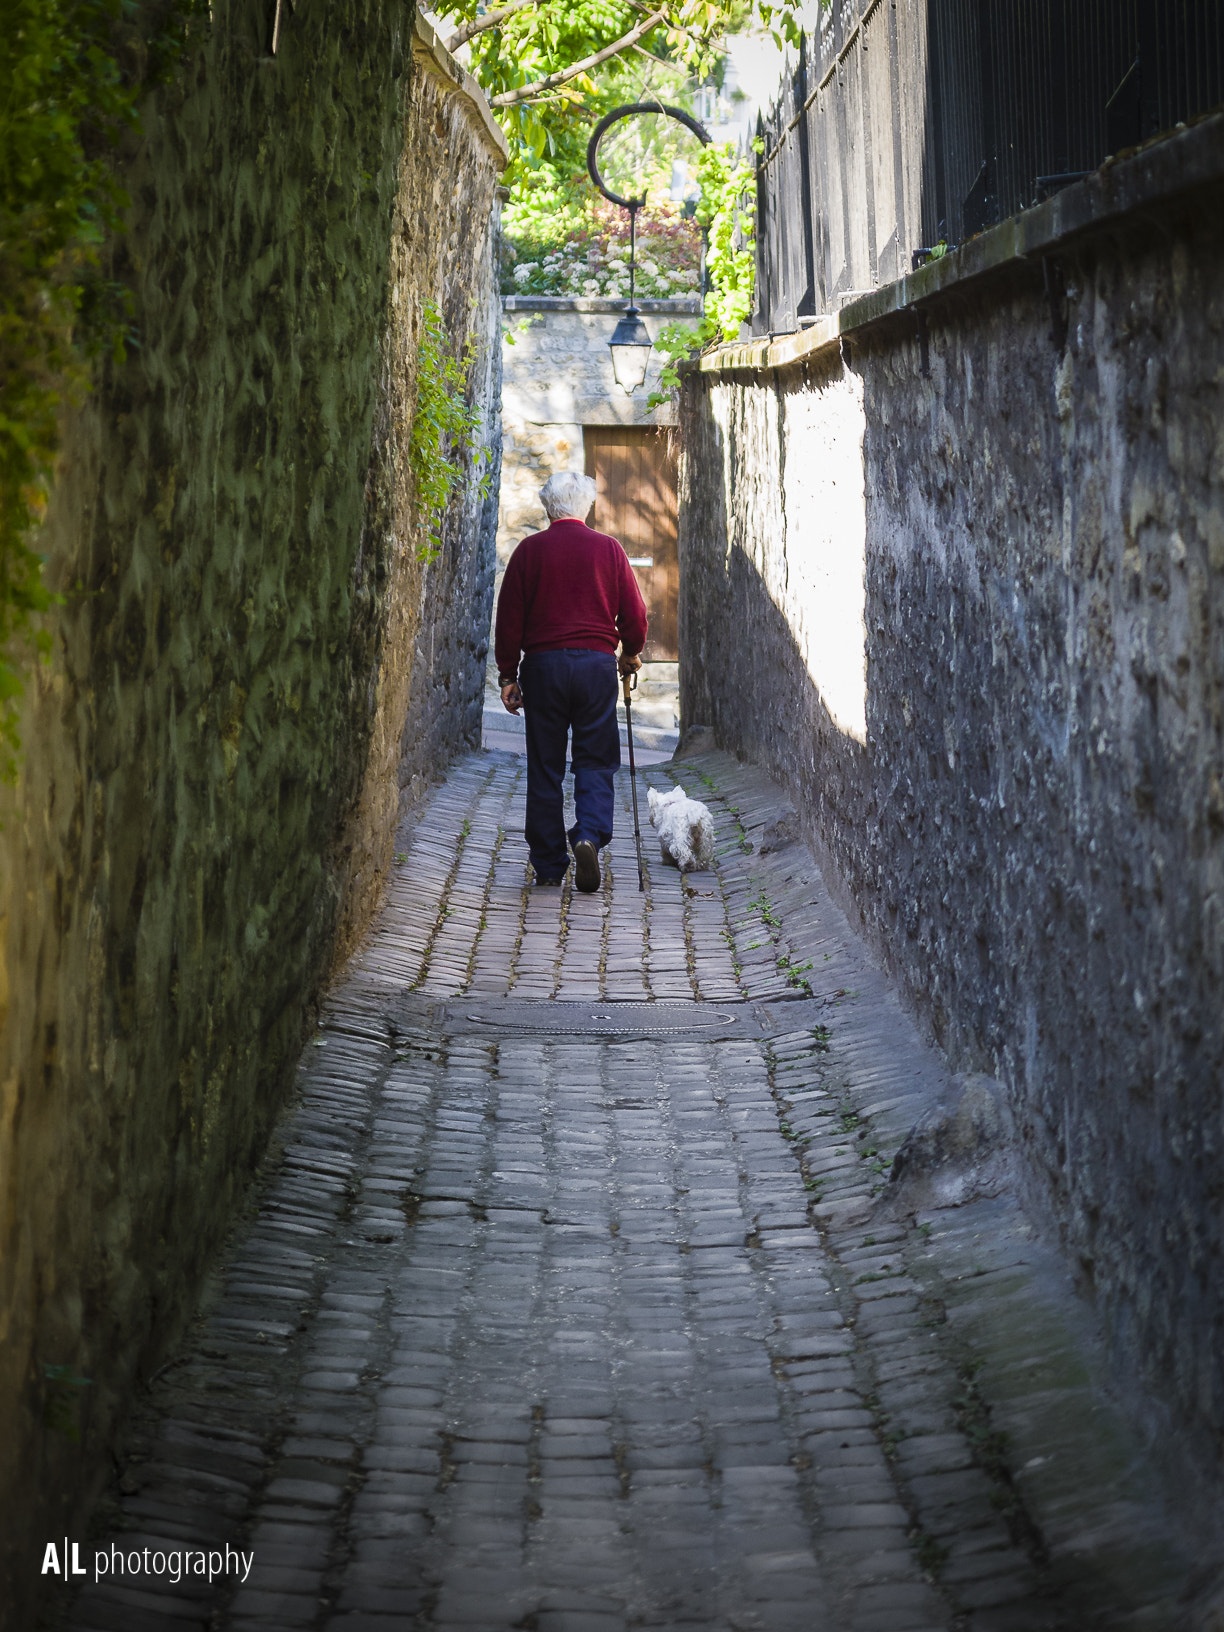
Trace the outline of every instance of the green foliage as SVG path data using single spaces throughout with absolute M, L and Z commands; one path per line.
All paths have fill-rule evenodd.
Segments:
M 628 292 L 629 224 L 627 213 L 597 196 L 587 182 L 582 210 L 562 210 L 536 219 L 535 212 L 516 211 L 508 224 L 502 281 L 503 294 L 540 294 L 623 298 Z M 694 220 L 683 217 L 679 206 L 668 201 L 640 211 L 638 218 L 635 293 L 656 298 L 696 294 L 700 276 L 701 233 Z
M 791 0 L 661 0 L 647 10 L 623 0 L 539 0 L 470 39 L 470 68 L 492 102 L 512 148 L 512 164 L 505 181 L 516 190 L 525 175 L 554 163 L 566 179 L 581 173 L 589 129 L 600 115 L 618 103 L 658 96 L 665 101 L 681 100 L 671 93 L 686 79 L 706 80 L 721 73 L 723 37 L 753 27 L 765 29 L 779 43 L 800 44 L 799 7 Z M 662 21 L 630 47 L 552 87 L 518 100 L 518 94 L 549 76 L 569 73 L 580 63 L 624 39 L 650 12 L 662 12 Z M 479 0 L 444 0 L 435 14 L 455 26 L 476 23 Z M 490 4 L 490 14 L 502 10 L 501 4 Z
M 418 352 L 417 394 L 409 450 L 410 464 L 414 474 L 418 510 L 429 524 L 428 542 L 419 549 L 418 560 L 436 560 L 441 548 L 441 518 L 452 492 L 463 476 L 462 458 L 476 449 L 475 461 L 478 466 L 483 451 L 476 446 L 481 428 L 481 413 L 466 398 L 471 352 L 470 344 L 459 359 L 452 355 L 440 309 L 432 302 L 423 303 L 422 334 Z M 483 496 L 488 490 L 489 475 L 487 471 L 477 479 L 477 489 Z
M 629 5 L 610 0 L 584 0 L 563 6 L 555 3 L 531 6 L 471 40 L 469 67 L 491 100 L 565 70 L 633 29 L 642 17 Z M 627 78 L 623 62 L 618 58 L 600 66 L 597 77 L 584 72 L 541 99 L 530 99 L 495 109 L 511 146 L 512 162 L 506 181 L 513 188 L 524 174 L 552 164 L 566 179 L 584 170 L 586 141 L 592 121 L 617 102 L 634 99 L 623 94 Z M 439 15 L 456 24 L 474 20 L 475 0 L 440 7 Z M 664 46 L 662 33 L 657 29 L 641 41 L 652 49 Z
M 934 1581 L 939 1578 L 950 1554 L 949 1548 L 941 1543 L 932 1535 L 922 1529 L 913 1529 L 908 1535 L 922 1573 L 929 1580 Z
M 702 319 L 696 327 L 675 322 L 662 328 L 654 346 L 666 359 L 659 377 L 660 387 L 648 400 L 648 409 L 659 405 L 680 385 L 680 365 L 693 359 L 710 343 L 733 340 L 752 309 L 755 265 L 755 172 L 752 163 L 738 160 L 730 143 L 704 147 L 696 172 L 701 194 L 695 220 L 707 230 L 707 288 Z
M 707 269 L 710 288 L 705 301 L 706 315 L 715 322 L 720 339 L 733 340 L 751 311 L 754 285 L 755 191 L 755 167 L 750 161 L 738 161 L 729 143 L 722 147 L 711 145 L 704 150 L 697 171 L 702 196 L 696 219 L 708 232 Z
M 64 406 L 82 399 L 90 383 L 92 359 L 105 351 L 120 360 L 131 340 L 129 292 L 104 277 L 101 252 L 109 236 L 119 231 L 128 201 L 107 156 L 126 130 L 138 129 L 137 104 L 148 85 L 168 75 L 182 49 L 194 0 L 139 11 L 130 0 L 7 0 L 0 38 L 0 781 L 15 781 L 20 743 L 16 723 L 24 665 L 34 653 L 48 654 L 51 636 L 34 621 L 62 599 L 45 586 L 33 536 L 46 508 L 58 442 L 59 417 Z
M 726 35 L 755 29 L 796 48 L 801 38 L 800 6 L 790 0 L 664 0 L 652 7 L 616 0 L 539 0 L 469 37 L 470 69 L 492 101 L 511 145 L 512 162 L 505 178 L 513 196 L 505 218 L 509 245 L 502 292 L 624 295 L 623 277 L 606 238 L 588 258 L 596 232 L 585 170 L 585 152 L 590 130 L 599 117 L 619 103 L 652 100 L 686 106 L 695 82 L 722 84 Z M 678 365 L 718 338 L 733 338 L 751 307 L 753 288 L 752 166 L 738 164 L 729 145 L 704 149 L 696 167 L 702 193 L 697 224 L 709 228 L 708 286 L 702 322 L 666 325 L 655 345 L 665 358 L 660 390 L 651 396 L 647 407 L 657 407 L 679 383 Z M 645 270 L 642 294 L 677 293 L 677 283 L 693 288 L 696 267 L 669 256 L 667 246 L 643 246 L 658 271 Z M 686 139 L 674 124 L 668 133 L 640 142 L 644 183 L 657 178 L 672 144 Z M 654 10 L 663 13 L 656 28 L 604 60 L 577 72 L 577 64 L 619 43 Z M 437 15 L 458 25 L 480 26 L 477 0 L 443 0 Z M 616 191 L 621 189 L 611 157 L 603 163 L 613 133 L 601 147 L 601 163 Z M 547 76 L 572 74 L 564 83 L 540 87 Z
M 781 920 L 776 913 L 763 887 L 750 902 L 750 907 L 760 913 L 762 919 L 769 927 L 778 929 L 782 927 Z

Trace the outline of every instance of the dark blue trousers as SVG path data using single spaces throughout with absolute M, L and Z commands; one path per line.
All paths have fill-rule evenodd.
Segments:
M 614 804 L 613 777 L 621 762 L 617 717 L 618 673 L 615 655 L 595 650 L 567 649 L 527 654 L 518 674 L 524 701 L 528 772 L 525 836 L 537 877 L 560 878 L 569 864 L 563 813 L 563 782 L 566 769 L 567 732 L 572 730 L 572 760 L 576 821 L 567 835 L 572 843 L 586 838 L 602 849 L 612 840 Z

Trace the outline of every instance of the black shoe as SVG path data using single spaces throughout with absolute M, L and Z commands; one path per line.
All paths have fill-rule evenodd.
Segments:
M 597 848 L 592 841 L 580 839 L 574 846 L 575 868 L 575 885 L 578 891 L 584 893 L 595 893 L 600 889 L 601 877 Z
M 548 877 L 536 875 L 534 880 L 535 886 L 554 887 L 560 887 L 564 882 L 564 875 L 557 877 Z

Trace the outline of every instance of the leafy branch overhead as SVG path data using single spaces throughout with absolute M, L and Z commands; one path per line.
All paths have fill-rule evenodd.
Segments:
M 458 25 L 447 42 L 453 50 L 467 49 L 471 66 L 512 142 L 511 201 L 506 215 L 509 273 L 524 292 L 620 294 L 610 277 L 618 263 L 598 237 L 585 167 L 585 144 L 595 120 L 619 102 L 657 100 L 684 104 L 697 82 L 721 86 L 727 36 L 742 32 L 767 33 L 777 45 L 799 45 L 802 7 L 790 0 L 578 0 L 510 0 L 479 15 L 476 0 L 457 0 L 439 11 Z M 702 320 L 665 326 L 655 345 L 668 358 L 660 380 L 665 392 L 678 385 L 678 364 L 714 340 L 733 338 L 752 308 L 755 172 L 726 146 L 706 148 L 695 166 L 701 195 L 696 222 L 708 231 L 707 279 Z M 662 215 L 655 236 L 667 229 Z M 677 266 L 671 280 L 686 274 Z
M 578 128 L 587 133 L 595 118 L 618 100 L 634 100 L 643 88 L 643 70 L 655 65 L 701 81 L 717 71 L 727 34 L 751 28 L 766 30 L 780 44 L 798 45 L 800 7 L 792 0 L 654 0 L 511 0 L 480 15 L 477 0 L 455 0 L 437 7 L 438 18 L 456 25 L 446 42 L 455 51 L 467 46 L 471 70 L 486 93 L 517 151 L 515 169 L 531 168 L 558 155 Z
M 663 20 L 664 12 L 655 10 L 623 36 L 583 58 L 536 81 L 493 96 L 490 103 L 495 107 L 510 106 L 539 97 L 548 92 L 590 74 L 592 70 L 640 41 Z

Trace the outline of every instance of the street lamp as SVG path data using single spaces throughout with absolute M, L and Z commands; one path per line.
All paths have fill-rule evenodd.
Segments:
M 617 323 L 609 342 L 614 380 L 628 395 L 645 382 L 652 345 L 652 340 L 636 306 L 632 304 L 632 280 L 630 304 Z
M 712 140 L 702 125 L 683 109 L 658 103 L 634 103 L 616 108 L 603 117 L 593 131 L 587 150 L 588 171 L 595 186 L 608 200 L 630 212 L 629 304 L 619 319 L 609 342 L 614 380 L 628 395 L 644 383 L 647 375 L 652 341 L 634 301 L 636 214 L 646 201 L 646 195 L 625 198 L 615 193 L 605 184 L 598 167 L 597 154 L 599 142 L 610 127 L 619 120 L 638 114 L 663 114 L 685 124 L 705 146 Z

